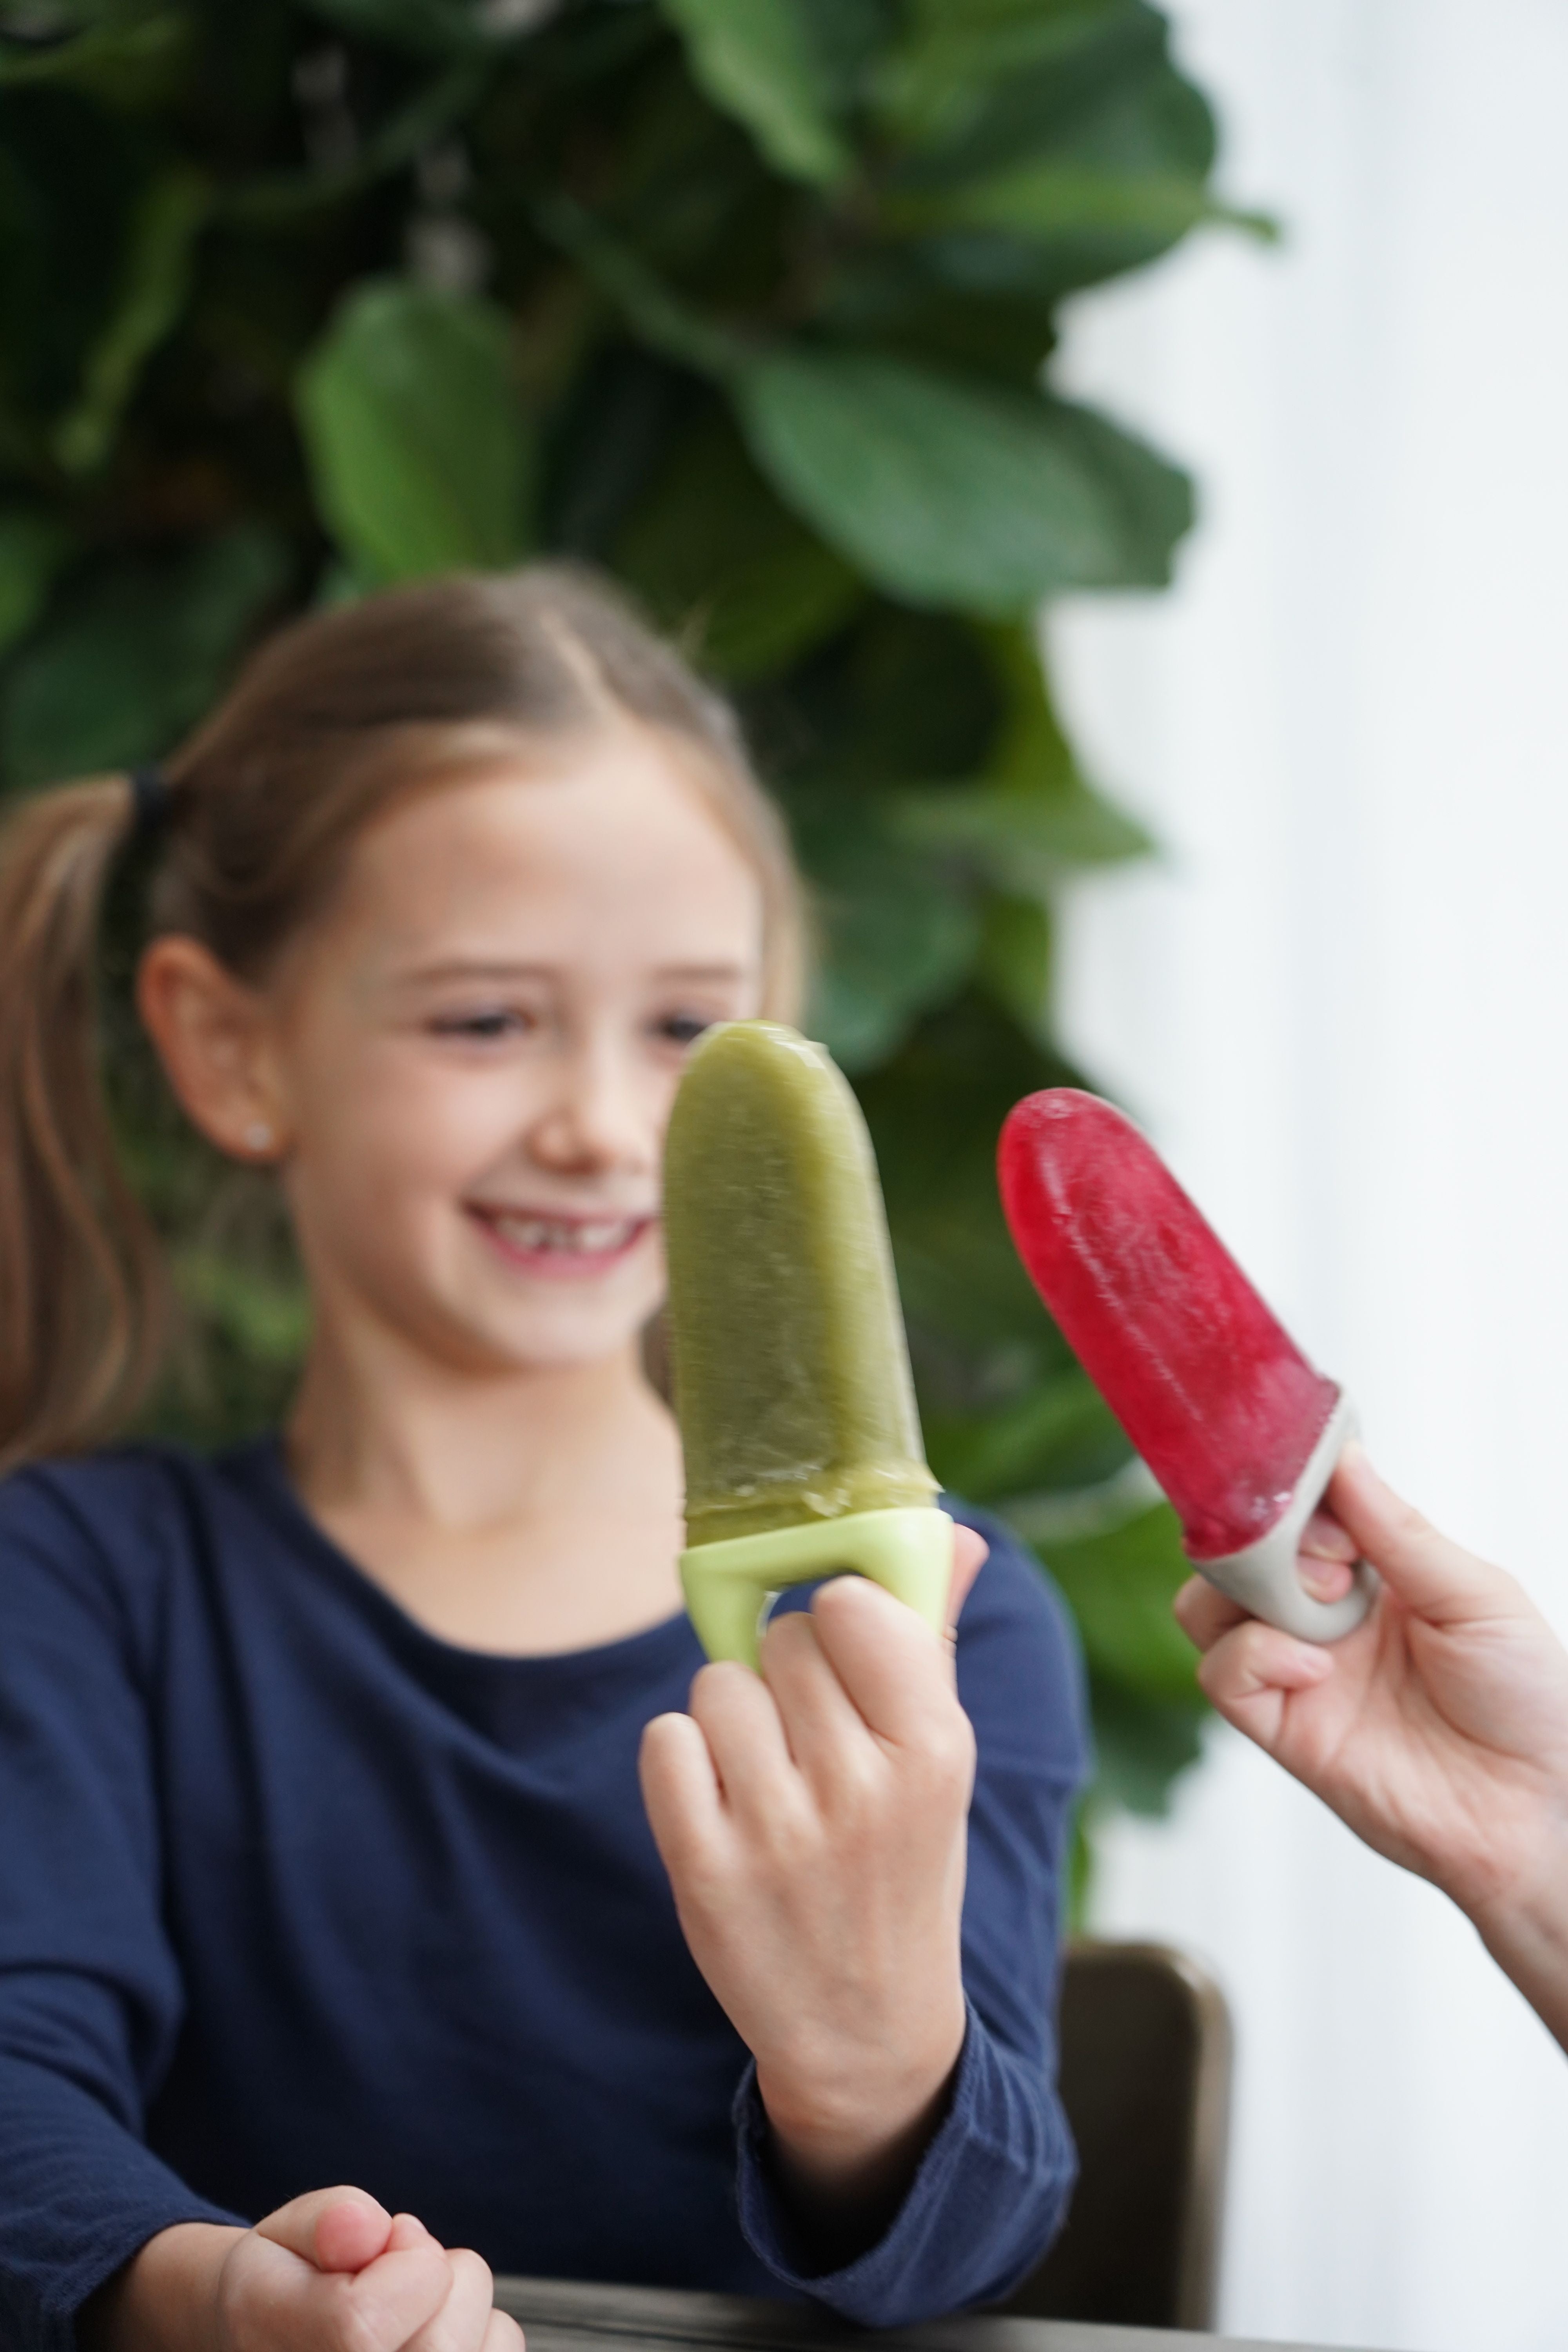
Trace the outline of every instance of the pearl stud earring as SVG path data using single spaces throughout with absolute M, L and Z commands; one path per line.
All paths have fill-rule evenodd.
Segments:
M 267 1122 L 257 1120 L 247 1125 L 244 1132 L 243 1140 L 247 1149 L 258 1153 L 268 1150 L 273 1143 L 273 1130 Z

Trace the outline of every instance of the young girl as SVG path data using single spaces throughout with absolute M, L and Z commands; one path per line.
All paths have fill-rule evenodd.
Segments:
M 660 1303 L 659 1150 L 684 1052 L 708 1023 L 796 1010 L 801 929 L 788 854 L 727 713 L 605 589 L 542 569 L 401 590 L 284 630 L 167 770 L 53 791 L 18 812 L 0 848 L 0 2336 L 9 2347 L 497 2352 L 516 2332 L 491 2310 L 490 2270 L 812 2296 L 858 2321 L 900 2323 L 999 2295 L 1037 2259 L 1064 2210 L 1073 2158 L 1054 2089 L 1051 2020 L 1064 1825 L 1084 1757 L 1079 1691 L 1062 1618 L 1038 1573 L 996 1529 L 952 1654 L 878 1588 L 845 1579 L 770 1629 L 763 1674 L 702 1664 L 678 1595 L 680 1460 L 672 1418 L 642 1374 L 640 1336 Z M 183 1110 L 224 1153 L 278 1171 L 310 1286 L 314 1337 L 284 1431 L 208 1461 L 163 1444 L 89 1453 L 127 1418 L 153 1365 L 153 1265 L 98 1104 L 89 1017 L 96 913 L 116 856 L 133 839 L 157 859 L 137 1003 Z M 985 1552 L 963 1535 L 955 1588 Z

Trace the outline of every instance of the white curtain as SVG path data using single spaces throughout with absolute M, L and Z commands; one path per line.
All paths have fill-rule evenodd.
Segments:
M 1084 602 L 1051 624 L 1069 722 L 1100 779 L 1160 835 L 1160 863 L 1081 887 L 1066 921 L 1062 976 L 1070 1043 L 1145 1122 L 1305 1344 L 1357 1396 L 1374 1457 L 1442 1525 L 1514 1568 L 1568 1631 L 1568 70 L 1567 0 L 1175 0 L 1178 47 L 1222 108 L 1226 192 L 1279 214 L 1288 241 L 1274 253 L 1212 234 L 1142 278 L 1081 300 L 1067 341 L 1067 378 L 1194 463 L 1205 510 L 1173 596 Z M 1126 1824 L 1109 1840 L 1096 1905 L 1107 1932 L 1163 1934 L 1208 1957 L 1234 2002 L 1240 2063 L 1221 2316 L 1229 2332 L 1423 2352 L 1562 2352 L 1568 2344 L 1568 2065 L 1439 1895 L 1381 1863 L 1243 1742 L 1218 1733 L 1166 1825 Z

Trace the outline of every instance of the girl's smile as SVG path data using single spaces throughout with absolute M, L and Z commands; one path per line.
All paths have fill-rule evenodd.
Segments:
M 619 1268 L 654 1231 L 658 1220 L 651 1214 L 617 1217 L 493 1207 L 470 1203 L 469 1213 L 506 1264 L 525 1274 L 552 1281 L 592 1281 Z

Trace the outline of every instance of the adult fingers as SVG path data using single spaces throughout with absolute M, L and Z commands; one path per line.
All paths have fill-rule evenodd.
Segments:
M 1248 1620 L 1216 1642 L 1198 1667 L 1198 1683 L 1218 1712 L 1265 1747 L 1272 1748 L 1282 1719 L 1284 1696 L 1321 1685 L 1334 1674 L 1334 1661 L 1330 1651 L 1300 1641 L 1258 1621 Z
M 955 1523 L 953 1530 L 953 1559 L 947 1609 L 947 1629 L 950 1635 L 955 1634 L 962 1610 L 976 1578 L 989 1554 L 989 1544 L 977 1531 Z
M 1195 1574 L 1174 1595 L 1172 1605 L 1176 1621 L 1199 1651 L 1206 1652 L 1236 1626 L 1248 1620 L 1249 1613 L 1241 1604 Z M 1352 1568 L 1343 1560 L 1303 1549 L 1297 1560 L 1297 1570 L 1304 1588 L 1315 1598 L 1327 1602 L 1341 1599 L 1352 1581 Z
M 1339 1562 L 1353 1568 L 1358 1555 L 1357 1546 L 1346 1528 L 1329 1512 L 1321 1507 L 1313 1511 L 1301 1536 L 1300 1549 L 1301 1555 L 1324 1562 Z
M 1247 1620 L 1248 1613 L 1239 1604 L 1195 1574 L 1180 1588 L 1173 1600 L 1173 1612 L 1183 1631 L 1200 1651 L 1207 1652 L 1226 1633 Z
M 256 2224 L 258 2234 L 286 2249 L 323 2272 L 357 2272 L 385 2251 L 394 2231 L 393 2216 L 370 2194 L 348 2185 L 302 2194 Z
M 1457 1623 L 1500 1613 L 1532 1613 L 1530 1602 L 1513 1579 L 1443 1536 L 1381 1479 L 1359 1443 L 1346 1447 L 1327 1494 L 1334 1514 L 1398 1598 L 1419 1616 L 1436 1623 Z

